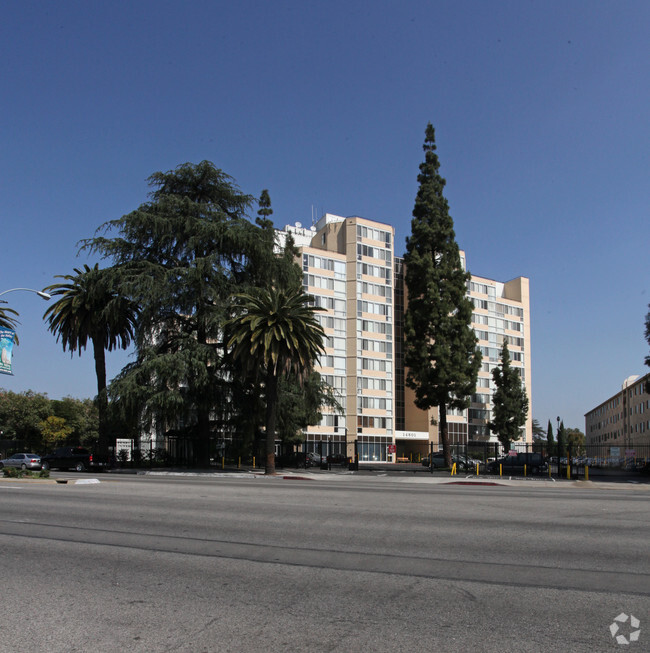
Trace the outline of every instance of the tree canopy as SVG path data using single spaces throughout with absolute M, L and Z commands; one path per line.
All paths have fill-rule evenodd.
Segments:
M 0 388 L 0 421 L 4 451 L 29 450 L 39 453 L 49 450 L 55 443 L 82 445 L 95 448 L 98 441 L 98 414 L 96 404 L 90 399 L 79 400 L 69 397 L 59 400 L 50 400 L 45 394 L 28 391 L 18 393 Z
M 118 274 L 116 287 L 138 305 L 139 317 L 135 334 L 136 356 L 134 362 L 127 365 L 111 384 L 110 396 L 123 417 L 130 422 L 142 418 L 145 425 L 162 435 L 171 431 L 185 435 L 195 443 L 194 460 L 200 464 L 209 464 L 209 436 L 223 430 L 232 419 L 234 386 L 240 382 L 227 354 L 224 339 L 224 324 L 232 316 L 234 295 L 271 284 L 278 279 L 301 279 L 300 269 L 293 258 L 295 252 L 276 252 L 268 190 L 260 198 L 260 226 L 253 224 L 246 215 L 253 205 L 253 197 L 241 192 L 231 177 L 207 160 L 198 164 L 184 163 L 173 170 L 151 174 L 149 200 L 133 211 L 100 227 L 94 237 L 82 242 L 82 249 L 109 258 Z

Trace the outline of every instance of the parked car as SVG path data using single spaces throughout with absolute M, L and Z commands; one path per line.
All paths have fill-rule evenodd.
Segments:
M 456 464 L 458 470 L 466 470 L 475 468 L 475 464 L 473 460 L 462 455 L 452 455 L 452 463 Z M 433 454 L 431 458 L 434 468 L 442 468 L 447 467 L 444 456 L 443 451 L 438 451 Z M 425 456 L 422 460 L 422 465 L 426 467 L 430 467 L 429 456 Z
M 339 453 L 332 453 L 327 456 L 327 460 L 328 464 L 339 465 L 347 465 L 348 460 L 345 454 Z
M 321 464 L 326 462 L 326 457 L 322 456 L 315 452 L 309 452 L 307 455 L 307 461 L 309 466 L 320 466 Z
M 52 453 L 41 457 L 42 468 L 46 470 L 51 469 L 62 469 L 60 470 L 72 469 L 79 471 L 94 470 L 98 471 L 105 470 L 111 467 L 111 460 L 107 457 L 101 457 L 82 447 L 62 447 L 57 449 Z
M 7 467 L 35 470 L 39 470 L 42 468 L 40 455 L 32 453 L 16 453 L 5 459 L 0 460 L 0 469 Z
M 422 465 L 426 467 L 431 467 L 431 463 L 435 469 L 436 468 L 446 467 L 444 455 L 442 451 L 434 453 L 432 456 L 426 456 L 422 458 Z
M 545 460 L 541 453 L 525 452 L 521 452 L 514 456 L 507 456 L 489 463 L 487 469 L 488 473 L 494 473 L 498 474 L 501 468 L 503 474 L 521 474 L 525 471 L 533 475 L 546 472 L 548 468 Z

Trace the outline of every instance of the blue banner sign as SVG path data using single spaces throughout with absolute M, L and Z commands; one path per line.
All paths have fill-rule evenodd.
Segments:
M 15 331 L 8 328 L 0 327 L 0 373 L 12 375 L 13 374 L 11 366 L 12 364 L 12 354 L 15 337 Z

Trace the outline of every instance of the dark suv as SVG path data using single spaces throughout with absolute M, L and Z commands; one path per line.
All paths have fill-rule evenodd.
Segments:
M 110 466 L 108 458 L 99 457 L 93 454 L 87 449 L 80 447 L 62 447 L 57 449 L 53 453 L 41 456 L 42 469 L 46 470 L 51 469 L 75 469 L 76 471 L 97 470 L 102 470 L 106 469 Z
M 535 474 L 540 474 L 546 472 L 548 468 L 545 460 L 541 453 L 534 452 L 521 452 L 514 456 L 508 456 L 489 463 L 488 468 L 488 473 L 499 473 L 501 467 L 503 474 L 519 474 L 523 473 L 525 467 L 526 473 Z

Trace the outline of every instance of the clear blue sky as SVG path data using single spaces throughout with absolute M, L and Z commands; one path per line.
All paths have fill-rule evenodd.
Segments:
M 465 249 L 471 273 L 504 281 L 522 275 L 531 278 L 533 415 L 542 425 L 559 414 L 567 426 L 584 428 L 583 414 L 618 390 L 625 376 L 644 372 L 643 322 L 650 300 L 650 159 L 650 4 L 647 0 L 443 1 L 219 1 L 37 2 L 26 0 L 5 5 L 0 26 L 2 95 L 0 201 L 3 242 L 1 290 L 16 287 L 42 288 L 87 261 L 77 257 L 76 241 L 91 236 L 102 222 L 122 216 L 147 199 L 146 178 L 153 172 L 207 159 L 234 177 L 242 190 L 255 196 L 268 187 L 278 227 L 298 220 L 309 224 L 313 212 L 358 215 L 395 225 L 397 251 L 402 254 L 409 230 L 426 123 L 432 121 L 459 247 Z M 16 292 L 2 297 L 21 313 L 20 345 L 13 354 L 14 376 L 0 375 L 1 388 L 45 392 L 52 398 L 94 396 L 96 387 L 91 352 L 70 359 L 40 319 L 47 305 L 34 294 Z M 108 355 L 110 377 L 128 360 L 120 353 Z

